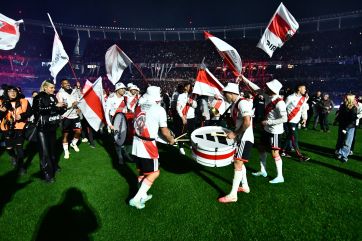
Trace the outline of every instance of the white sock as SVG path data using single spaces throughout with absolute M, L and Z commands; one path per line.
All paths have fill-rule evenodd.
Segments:
M 72 143 L 73 145 L 77 145 L 77 143 L 79 140 L 80 139 L 74 138 L 73 137 Z
M 242 181 L 241 179 L 242 186 L 243 188 L 247 188 L 249 187 L 248 184 L 246 173 L 246 169 L 245 165 L 242 165 L 241 169 L 242 175 Z
M 151 188 L 152 184 L 152 182 L 151 182 L 146 178 L 144 178 L 142 182 L 141 186 L 138 191 L 136 195 L 135 195 L 133 199 L 137 201 L 140 201 L 143 197 L 147 196 L 147 191 Z
M 282 160 L 280 156 L 278 156 L 274 158 L 277 170 L 277 177 L 283 177 L 282 168 Z
M 237 196 L 237 192 L 241 181 L 242 179 L 242 171 L 240 170 L 236 170 L 235 168 L 234 173 L 234 177 L 231 191 L 229 195 L 233 197 L 236 197 Z
M 63 148 L 65 152 L 68 151 L 68 143 L 63 143 Z
M 261 166 L 260 170 L 262 173 L 266 173 L 266 162 L 267 154 L 268 153 L 264 152 L 259 154 L 260 162 L 260 166 Z

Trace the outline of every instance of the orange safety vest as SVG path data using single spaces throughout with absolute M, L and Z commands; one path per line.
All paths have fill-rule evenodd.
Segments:
M 23 98 L 24 99 L 20 99 L 20 106 L 16 108 L 16 109 L 12 111 L 8 111 L 8 112 L 4 118 L 2 119 L 1 124 L 0 126 L 2 131 L 6 131 L 8 130 L 8 126 L 6 123 L 14 119 L 15 123 L 14 129 L 20 129 L 20 130 L 24 129 L 25 125 L 26 125 L 26 121 L 19 121 L 15 121 L 15 117 L 17 115 L 19 115 L 27 111 L 28 106 L 28 102 L 27 100 Z

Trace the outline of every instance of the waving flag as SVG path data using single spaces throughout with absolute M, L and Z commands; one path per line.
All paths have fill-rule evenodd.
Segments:
M 84 116 L 92 128 L 96 131 L 98 131 L 102 125 L 102 123 L 106 123 L 103 105 L 104 100 L 103 98 L 103 94 L 102 79 L 100 76 L 92 85 L 83 95 L 83 98 L 79 101 L 78 106 Z
M 283 4 L 281 3 L 272 18 L 257 46 L 263 50 L 271 57 L 276 49 L 282 47 L 284 43 L 292 37 L 296 32 L 299 27 L 298 23 Z
M 56 77 L 57 75 L 64 66 L 69 62 L 69 58 L 65 50 L 57 32 L 54 24 L 49 13 L 48 12 L 48 16 L 55 33 L 53 44 L 52 55 L 52 61 L 49 69 L 52 77 L 54 78 L 54 84 L 56 81 Z
M 225 62 L 231 69 L 236 78 L 237 77 L 241 75 L 242 67 L 242 62 L 240 57 L 238 53 L 235 48 L 234 48 L 224 41 L 216 37 L 205 31 L 204 34 L 205 34 L 205 38 L 210 40 L 216 47 L 219 53 Z
M 195 94 L 209 96 L 213 96 L 217 95 L 221 96 L 221 91 L 222 91 L 224 87 L 210 71 L 206 68 L 204 69 L 200 69 L 198 72 L 195 83 L 193 89 L 193 93 Z
M 0 14 L 0 49 L 3 50 L 9 50 L 14 49 L 19 39 L 20 35 L 19 28 L 19 24 L 24 22 L 23 21 L 23 20 L 16 21 L 10 18 L 9 18 L 2 14 Z
M 52 56 L 52 61 L 49 69 L 51 73 L 51 75 L 54 79 L 54 84 L 56 81 L 56 77 L 57 75 L 64 66 L 68 63 L 69 59 L 68 55 L 67 54 L 64 49 L 63 45 L 57 34 L 58 33 L 55 33 L 53 45 Z
M 107 76 L 110 81 L 115 85 L 120 79 L 122 75 L 124 70 L 132 63 L 133 63 L 131 59 L 116 45 L 112 45 L 107 51 L 105 57 L 105 61 Z

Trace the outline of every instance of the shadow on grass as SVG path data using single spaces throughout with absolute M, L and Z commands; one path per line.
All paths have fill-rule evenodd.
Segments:
M 122 165 L 121 166 L 118 162 L 118 157 L 114 146 L 113 137 L 108 135 L 102 135 L 98 140 L 98 144 L 104 147 L 108 155 L 112 162 L 112 167 L 126 180 L 129 187 L 129 193 L 125 201 L 128 205 L 128 201 L 136 194 L 138 190 L 138 186 L 137 177 L 130 167 L 126 163 Z
M 24 183 L 18 183 L 18 173 L 15 169 L 1 176 L 0 177 L 0 218 L 6 204 L 11 201 L 16 192 L 24 188 L 33 181 L 28 181 Z
M 330 168 L 331 169 L 347 175 L 354 178 L 361 180 L 362 180 L 362 174 L 346 169 L 340 167 L 327 163 L 311 159 L 311 160 L 308 161 L 311 163 L 318 164 L 318 165 Z M 335 162 L 339 162 L 340 161 L 334 160 Z
M 42 216 L 39 222 L 39 226 L 37 228 L 36 233 L 34 233 L 33 240 L 40 241 L 50 240 L 54 241 L 75 240 L 93 240 L 90 236 L 95 231 L 100 228 L 99 219 L 95 210 L 90 206 L 84 193 L 76 188 L 70 188 L 62 194 L 63 196 L 60 204 L 48 208 Z
M 220 188 L 209 176 L 211 176 L 224 182 L 231 185 L 231 181 L 220 175 L 214 172 L 209 170 L 205 167 L 199 164 L 194 160 L 185 155 L 179 154 L 179 149 L 172 146 L 162 144 L 158 144 L 160 148 L 164 151 L 160 152 L 160 164 L 163 169 L 171 173 L 180 174 L 184 174 L 189 172 L 193 172 L 218 192 L 220 196 L 225 194 L 225 191 Z
M 333 148 L 326 147 L 314 145 L 309 143 L 301 142 L 299 142 L 299 144 L 302 150 L 303 151 L 314 152 L 312 153 L 318 154 L 320 155 L 334 158 L 334 155 L 335 149 Z

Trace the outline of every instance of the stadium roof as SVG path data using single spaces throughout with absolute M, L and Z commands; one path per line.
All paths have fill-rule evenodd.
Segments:
M 68 24 L 122 27 L 161 28 L 186 28 L 208 26 L 220 26 L 241 25 L 255 23 L 267 23 L 280 3 L 280 0 L 250 1 L 234 0 L 213 1 L 201 0 L 192 0 L 172 1 L 166 0 L 108 1 L 101 1 L 93 0 L 83 1 L 65 0 L 61 1 L 19 0 L 15 3 L 10 1 L 3 1 L 1 5 L 1 13 L 15 19 L 34 19 L 42 21 L 48 21 L 46 14 L 48 11 L 52 16 L 54 21 Z M 298 19 L 329 14 L 352 11 L 362 9 L 362 1 L 348 0 L 341 1 L 319 0 L 309 0 L 299 1 L 285 0 L 283 2 L 292 14 Z

